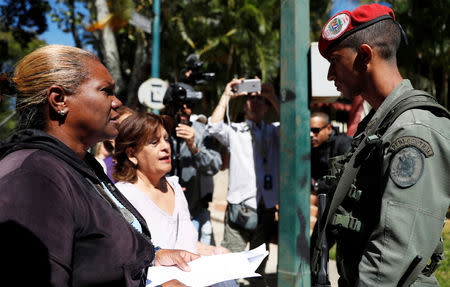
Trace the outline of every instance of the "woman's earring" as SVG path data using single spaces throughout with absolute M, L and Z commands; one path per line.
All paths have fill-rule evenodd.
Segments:
M 64 110 L 60 110 L 59 113 L 62 117 L 63 116 L 65 115 L 65 111 Z

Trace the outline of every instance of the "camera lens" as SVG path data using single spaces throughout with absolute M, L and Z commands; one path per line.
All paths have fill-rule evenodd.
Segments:
M 183 101 L 186 99 L 186 89 L 182 88 L 184 87 L 178 86 L 177 87 L 175 92 L 178 100 Z

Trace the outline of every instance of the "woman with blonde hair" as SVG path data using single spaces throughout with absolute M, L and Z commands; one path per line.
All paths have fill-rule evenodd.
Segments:
M 146 268 L 152 265 L 176 265 L 185 270 L 190 270 L 186 262 L 199 257 L 189 252 L 177 250 L 165 250 L 155 251 L 146 222 L 136 209 L 121 194 L 109 180 L 96 160 L 86 151 L 97 142 L 114 138 L 117 134 L 120 102 L 114 94 L 114 81 L 104 65 L 90 52 L 72 47 L 56 45 L 50 45 L 38 49 L 26 56 L 18 63 L 11 81 L 2 81 L 1 91 L 14 87 L 17 97 L 18 131 L 0 145 L 0 241 L 0 274 L 3 285 L 18 286 L 24 282 L 37 286 L 146 286 Z M 170 281 L 162 286 L 180 286 L 179 282 Z

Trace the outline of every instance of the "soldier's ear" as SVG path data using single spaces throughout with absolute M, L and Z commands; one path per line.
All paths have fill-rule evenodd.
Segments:
M 354 62 L 354 67 L 356 71 L 361 72 L 365 72 L 368 70 L 368 66 L 371 62 L 373 58 L 374 54 L 374 50 L 370 46 L 366 44 L 362 44 L 359 48 L 357 52 L 357 55 Z

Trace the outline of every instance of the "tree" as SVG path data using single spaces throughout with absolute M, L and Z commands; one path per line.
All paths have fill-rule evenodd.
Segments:
M 406 47 L 402 44 L 398 54 L 398 61 L 399 67 L 403 75 L 411 80 L 415 88 L 426 90 L 435 96 L 439 103 L 448 108 L 450 107 L 448 82 L 450 62 L 450 38 L 447 30 L 450 25 L 450 0 L 435 0 L 431 1 L 409 0 L 389 0 L 387 1 L 374 1 L 381 3 L 386 2 L 391 4 L 396 16 L 396 19 L 401 25 L 406 33 L 408 40 L 408 46 Z
M 450 38 L 447 28 L 450 27 L 450 0 L 437 0 L 431 1 L 409 0 L 398 0 L 392 1 L 394 10 L 398 21 L 403 27 L 408 38 L 409 43 L 407 49 L 402 49 L 399 55 L 399 64 L 402 69 L 402 72 L 413 80 L 416 87 L 427 90 L 436 96 L 438 102 L 449 108 L 449 99 L 448 81 L 450 62 Z
M 315 0 L 310 2 L 310 18 L 311 36 L 310 34 L 311 41 L 319 41 L 320 35 L 322 28 L 326 23 L 326 22 L 330 17 L 330 13 L 332 5 L 334 1 L 326 0 Z
M 7 32 L 0 32 L 0 41 L 2 49 L 1 54 L 2 61 L 1 62 L 0 73 L 11 74 L 14 68 L 15 63 L 27 54 L 39 47 L 44 45 L 45 42 L 35 38 L 30 41 L 25 48 L 21 48 L 23 44 L 16 41 L 11 31 Z M 17 120 L 15 116 L 15 100 L 14 95 L 4 95 L 0 104 L 0 140 L 2 140 L 9 136 L 13 131 Z
M 26 45 L 38 35 L 47 30 L 47 24 L 45 16 L 47 11 L 49 10 L 49 5 L 47 1 L 12 0 L 6 0 L 0 7 L 1 14 L 0 15 L 0 31 L 11 31 L 16 41 L 20 43 L 22 47 L 26 47 Z
M 204 70 L 216 72 L 216 81 L 203 89 L 209 89 L 210 95 L 203 107 L 203 111 L 209 113 L 215 105 L 224 86 L 233 76 L 244 77 L 252 77 L 259 74 L 263 81 L 275 82 L 279 74 L 279 49 L 280 37 L 279 33 L 280 15 L 280 4 L 278 0 L 258 1 L 232 1 L 215 0 L 211 1 L 180 1 L 176 3 L 169 1 L 163 2 L 163 9 L 162 50 L 166 55 L 161 57 L 162 75 L 168 75 L 175 80 L 180 77 L 180 70 L 187 56 L 192 53 L 197 53 L 205 64 Z M 233 107 L 229 110 L 233 112 L 242 110 L 236 106 L 241 104 L 235 101 Z
M 255 0 L 237 0 L 231 1 L 219 0 L 173 1 L 163 0 L 161 4 L 161 39 L 160 72 L 161 78 L 174 82 L 179 80 L 183 77 L 182 69 L 188 54 L 196 53 L 204 63 L 203 71 L 216 72 L 216 78 L 213 82 L 197 88 L 202 90 L 206 96 L 201 107 L 203 113 L 208 113 L 212 111 L 225 84 L 233 77 L 252 77 L 257 74 L 264 81 L 278 85 L 280 60 L 280 0 L 259 1 Z M 77 1 L 85 3 L 90 12 L 90 29 L 92 42 L 101 59 L 109 66 L 106 53 L 103 48 L 102 39 L 99 35 L 106 26 L 106 22 L 111 24 L 114 37 L 117 44 L 119 57 L 109 57 L 118 63 L 125 83 L 126 96 L 122 96 L 123 102 L 133 107 L 138 106 L 137 91 L 140 84 L 150 76 L 151 36 L 128 24 L 130 14 L 127 12 L 131 6 L 139 13 L 151 19 L 152 13 L 152 1 L 136 0 L 107 0 L 109 12 L 108 16 L 99 17 L 99 6 L 96 0 L 95 5 L 88 1 Z M 312 26 L 313 39 L 318 37 L 322 25 L 327 19 L 331 0 L 319 0 L 311 4 L 311 18 L 316 24 Z M 237 107 L 232 107 L 232 111 L 241 111 L 237 106 L 242 103 L 234 103 Z M 68 13 L 72 13 L 69 8 Z
M 76 1 L 74 0 L 56 0 L 51 12 L 50 13 L 51 20 L 57 23 L 59 28 L 64 32 L 69 32 L 72 34 L 76 47 L 80 48 L 84 47 L 83 46 L 82 36 L 80 34 L 83 30 L 79 28 L 82 27 L 82 21 L 85 17 L 85 15 L 76 9 L 75 5 Z
M 116 43 L 116 39 L 113 32 L 113 28 L 109 21 L 104 26 L 102 30 L 101 37 L 102 44 L 101 46 L 105 64 L 108 68 L 110 72 L 116 83 L 116 91 L 119 96 L 122 94 L 125 89 L 125 84 L 122 76 L 122 72 L 120 66 L 120 58 L 118 48 Z M 110 13 L 107 4 L 106 0 L 95 0 L 95 5 L 97 12 L 97 21 L 103 21 L 108 17 L 110 17 Z
M 11 74 L 15 64 L 19 60 L 24 56 L 45 43 L 37 38 L 38 35 L 44 32 L 47 28 L 45 13 L 49 10 L 47 1 L 37 1 L 11 0 L 9 1 L 4 1 L 0 8 L 0 73 L 4 73 Z M 16 120 L 14 113 L 15 98 L 10 96 L 4 96 L 0 105 L 0 140 L 6 138 L 13 130 L 15 126 Z
M 260 75 L 263 79 L 272 80 L 277 77 L 279 67 L 279 0 L 266 1 L 262 4 L 257 1 L 209 1 L 201 0 L 199 1 L 162 1 L 161 50 L 161 77 L 173 82 L 180 78 L 180 71 L 187 56 L 192 53 L 198 53 L 205 63 L 205 69 L 217 72 L 218 85 L 210 84 L 214 94 L 218 90 L 235 75 L 252 76 L 260 71 Z M 129 14 L 122 11 L 129 11 L 129 7 L 134 6 L 139 13 L 150 18 L 152 9 L 150 1 L 110 0 L 107 7 L 105 0 L 97 0 L 93 6 L 86 0 L 86 5 L 90 12 L 90 29 L 98 54 L 111 71 L 118 85 L 122 86 L 118 80 L 121 74 L 127 84 L 123 89 L 127 91 L 127 96 L 120 98 L 133 107 L 137 104 L 137 88 L 150 74 L 151 37 L 135 27 L 128 25 Z M 112 31 L 110 39 L 114 38 L 118 48 L 118 54 L 109 57 L 107 50 L 115 44 L 105 44 L 105 35 L 107 28 Z M 114 62 L 120 65 L 121 73 L 111 66 Z M 75 13 L 73 9 L 67 9 L 64 13 Z M 59 22 L 62 18 L 54 17 Z M 68 15 L 66 19 L 74 19 Z M 69 1 L 65 0 L 69 7 Z M 102 37 L 97 36 L 101 33 Z

